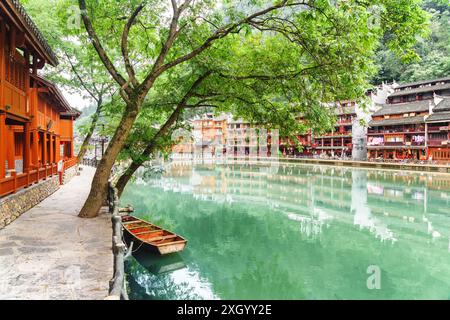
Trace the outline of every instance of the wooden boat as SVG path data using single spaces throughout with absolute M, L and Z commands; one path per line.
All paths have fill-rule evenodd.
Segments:
M 143 220 L 131 215 L 124 215 L 122 218 L 122 224 L 124 228 L 126 240 L 135 241 L 133 249 L 134 250 L 142 247 L 154 249 L 162 255 L 181 251 L 186 247 L 187 240 L 176 234 Z

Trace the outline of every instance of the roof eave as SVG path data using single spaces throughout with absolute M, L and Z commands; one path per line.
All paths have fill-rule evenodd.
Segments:
M 4 9 L 5 13 L 9 15 L 10 20 L 15 24 L 18 29 L 22 30 L 26 34 L 26 38 L 36 51 L 45 59 L 47 63 L 55 67 L 59 63 L 56 55 L 49 46 L 47 41 L 33 21 L 28 15 L 22 5 L 16 0 L 8 0 L 0 2 L 0 6 Z

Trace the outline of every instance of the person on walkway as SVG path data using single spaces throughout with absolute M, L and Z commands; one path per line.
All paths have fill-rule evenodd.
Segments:
M 63 165 L 63 161 L 61 158 L 58 162 L 57 167 L 57 169 L 59 177 L 59 182 L 61 186 L 62 184 L 63 171 L 64 167 Z

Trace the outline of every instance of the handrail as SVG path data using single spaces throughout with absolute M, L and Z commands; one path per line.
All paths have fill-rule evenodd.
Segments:
M 125 272 L 125 262 L 132 253 L 133 242 L 128 249 L 123 241 L 123 232 L 120 213 L 118 191 L 109 181 L 107 200 L 109 208 L 109 211 L 112 215 L 112 226 L 113 230 L 112 241 L 112 247 L 114 258 L 114 270 L 113 277 L 110 281 L 109 293 L 108 300 L 128 300 L 128 296 L 126 291 Z
M 100 161 L 95 158 L 90 159 L 88 158 L 83 158 L 82 163 L 84 165 L 94 167 L 96 168 L 98 166 L 99 162 Z
M 65 170 L 71 167 L 76 165 L 78 161 L 79 160 L 75 157 L 73 157 L 69 159 L 65 161 L 64 162 L 64 170 Z

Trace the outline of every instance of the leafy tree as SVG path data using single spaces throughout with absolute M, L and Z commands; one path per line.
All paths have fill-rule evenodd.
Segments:
M 402 82 L 410 82 L 445 77 L 450 74 L 450 4 L 448 1 L 436 0 L 428 0 L 423 3 L 423 7 L 428 13 L 431 18 L 429 35 L 425 37 L 419 37 L 417 43 L 414 47 L 418 55 L 418 59 L 403 61 L 397 56 L 388 50 L 388 48 L 383 44 L 377 53 L 377 62 L 379 70 L 372 82 L 379 83 L 383 81 L 390 82 L 394 80 Z
M 62 85 L 70 91 L 78 93 L 94 102 L 95 108 L 88 122 L 84 121 L 79 130 L 84 135 L 84 139 L 77 156 L 80 162 L 83 158 L 89 145 L 92 136 L 95 130 L 102 113 L 105 101 L 109 101 L 116 90 L 113 82 L 107 73 L 85 34 L 78 32 L 68 19 L 68 14 L 71 14 L 70 7 L 73 3 L 67 0 L 61 1 L 51 0 L 47 1 L 37 0 L 25 0 L 23 3 L 29 14 L 44 33 L 50 44 L 60 58 L 60 65 L 55 69 L 47 70 L 46 77 L 57 83 Z
M 228 98 L 215 101 L 222 107 L 231 109 L 241 114 L 270 123 L 281 123 L 287 117 L 292 119 L 293 111 L 308 111 L 307 104 L 361 96 L 374 69 L 372 59 L 376 46 L 383 35 L 390 34 L 386 42 L 389 49 L 407 59 L 415 55 L 411 50 L 417 35 L 423 33 L 426 18 L 418 0 L 393 0 L 347 1 L 303 0 L 252 1 L 244 5 L 236 1 L 162 1 L 150 0 L 141 2 L 134 0 L 119 2 L 78 0 L 83 23 L 95 50 L 113 80 L 124 105 L 120 110 L 118 124 L 94 177 L 89 197 L 80 213 L 81 217 L 95 217 L 107 193 L 107 182 L 113 165 L 120 153 L 128 145 L 130 134 L 140 126 L 134 126 L 142 115 L 157 116 L 156 112 L 145 110 L 154 108 L 153 97 L 158 94 L 157 85 L 161 82 L 171 89 L 180 78 L 190 74 L 194 76 L 186 87 L 191 86 L 207 72 L 214 74 L 207 83 L 219 86 L 226 83 L 225 91 L 247 98 L 239 103 Z M 270 87 L 263 107 L 255 97 Z M 179 90 L 177 106 L 189 89 Z M 304 95 L 303 100 L 293 93 L 299 89 Z M 379 8 L 376 12 L 378 23 L 372 23 L 375 8 Z M 198 64 L 205 66 L 197 71 Z

